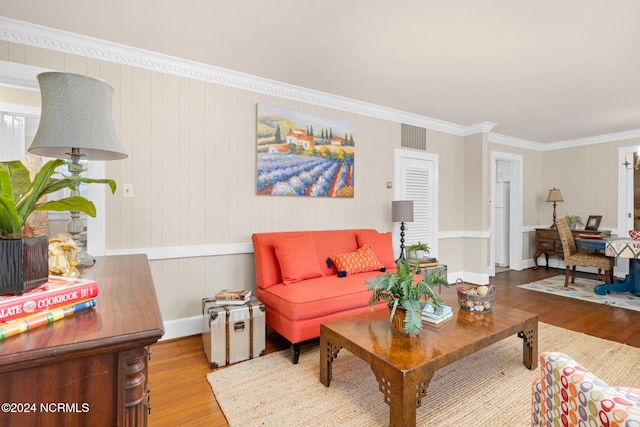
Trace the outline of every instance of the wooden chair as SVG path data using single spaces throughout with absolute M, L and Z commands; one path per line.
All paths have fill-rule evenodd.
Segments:
M 564 256 L 564 261 L 566 268 L 564 287 L 568 287 L 568 282 L 570 270 L 572 267 L 572 274 L 571 283 L 575 283 L 576 266 L 593 267 L 598 269 L 598 274 L 601 269 L 604 270 L 605 282 L 609 283 L 613 283 L 613 269 L 615 262 L 615 257 L 609 257 L 602 253 L 582 252 L 578 252 L 574 238 L 570 228 L 565 218 L 556 218 L 556 226 L 562 243 Z

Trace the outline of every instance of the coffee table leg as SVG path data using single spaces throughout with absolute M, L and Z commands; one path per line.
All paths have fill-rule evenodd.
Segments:
M 332 345 L 322 333 L 320 339 L 320 345 L 319 349 L 320 357 L 320 382 L 327 387 L 329 387 L 332 377 L 332 363 L 333 359 L 337 358 L 338 353 L 342 347 Z
M 538 324 L 537 317 L 524 323 L 523 330 L 517 335 L 523 339 L 523 362 L 528 369 L 532 370 L 537 368 L 538 364 Z
M 416 409 L 421 406 L 421 399 L 426 395 L 426 391 L 433 375 L 433 372 L 427 373 L 427 378 L 420 380 L 416 383 L 414 379 L 406 377 L 402 372 L 385 365 L 372 362 L 371 368 L 378 382 L 379 388 L 383 395 L 385 403 L 389 404 L 390 410 L 390 427 L 416 426 Z

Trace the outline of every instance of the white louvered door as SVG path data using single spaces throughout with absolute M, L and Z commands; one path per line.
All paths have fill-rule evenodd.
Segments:
M 395 200 L 414 200 L 414 222 L 405 223 L 405 246 L 409 246 L 419 241 L 428 244 L 431 256 L 437 256 L 437 248 L 438 244 L 437 231 L 437 166 L 438 156 L 418 151 L 398 149 L 396 153 L 396 177 Z M 394 245 L 399 252 L 399 224 L 394 224 L 394 237 L 398 243 Z

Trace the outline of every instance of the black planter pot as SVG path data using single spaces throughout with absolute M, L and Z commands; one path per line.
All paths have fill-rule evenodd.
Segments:
M 45 283 L 48 278 L 48 235 L 17 239 L 0 239 L 0 295 L 19 294 L 29 291 Z

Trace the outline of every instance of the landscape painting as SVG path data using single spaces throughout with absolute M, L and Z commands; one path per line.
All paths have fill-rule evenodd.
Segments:
M 264 104 L 258 104 L 257 137 L 257 194 L 264 195 L 324 197 L 354 197 L 354 155 L 355 147 L 354 124 L 348 121 L 301 112 Z

